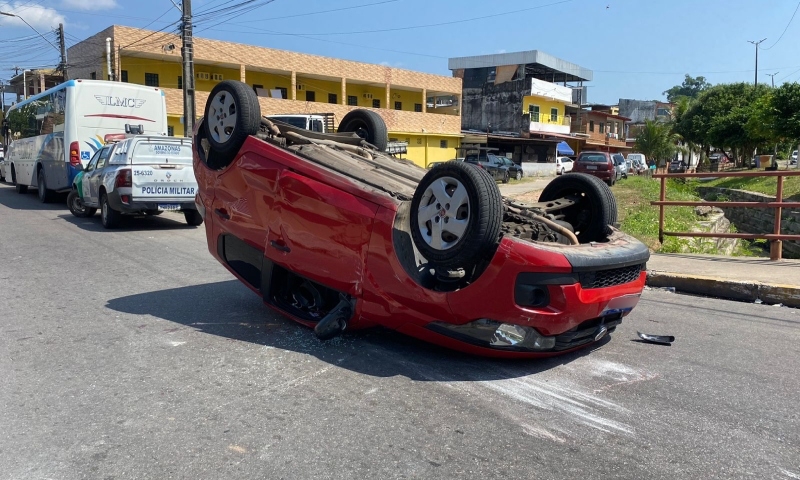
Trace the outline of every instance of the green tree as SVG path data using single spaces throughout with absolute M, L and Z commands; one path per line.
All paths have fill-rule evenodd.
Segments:
M 770 109 L 769 112 L 772 116 L 774 132 L 777 137 L 795 142 L 800 141 L 800 84 L 796 83 L 784 83 L 783 85 L 775 89 L 772 93 L 769 104 Z
M 658 165 L 662 162 L 668 161 L 674 155 L 677 150 L 677 139 L 673 133 L 670 125 L 648 120 L 638 133 L 636 137 L 635 151 L 643 153 L 646 157 L 655 161 Z
M 677 85 L 663 92 L 669 103 L 676 103 L 678 99 L 683 97 L 695 99 L 703 92 L 709 89 L 711 86 L 703 76 L 693 77 L 686 73 L 683 83 L 681 85 Z

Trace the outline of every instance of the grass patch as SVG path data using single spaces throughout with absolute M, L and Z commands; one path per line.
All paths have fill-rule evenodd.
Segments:
M 743 190 L 775 196 L 777 189 L 777 177 L 746 177 L 732 178 L 719 178 L 710 181 L 696 182 L 692 182 L 699 185 L 723 188 Z M 784 199 L 795 197 L 800 199 L 800 175 L 793 177 L 784 177 Z
M 666 237 L 663 245 L 658 242 L 658 230 L 659 208 L 649 203 L 659 199 L 660 181 L 639 176 L 631 176 L 627 181 L 618 182 L 612 189 L 618 202 L 618 215 L 621 230 L 637 238 L 653 250 L 668 253 L 685 251 L 686 245 L 691 244 L 692 238 Z M 665 231 L 688 231 L 696 224 L 698 219 L 693 207 L 666 207 L 665 212 Z M 691 185 L 677 180 L 669 180 L 667 186 L 667 200 L 696 201 L 700 200 Z

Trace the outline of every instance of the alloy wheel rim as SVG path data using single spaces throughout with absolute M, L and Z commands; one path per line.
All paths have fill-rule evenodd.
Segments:
M 469 197 L 466 187 L 458 180 L 452 177 L 441 177 L 433 181 L 426 189 L 422 197 L 417 215 L 419 230 L 423 239 L 428 246 L 439 251 L 444 251 L 454 247 L 463 237 L 467 230 L 471 214 Z
M 210 105 L 207 120 L 210 126 L 210 132 L 212 139 L 219 143 L 226 143 L 231 137 L 236 126 L 237 120 L 237 105 L 232 95 L 225 91 L 220 91 L 214 97 Z

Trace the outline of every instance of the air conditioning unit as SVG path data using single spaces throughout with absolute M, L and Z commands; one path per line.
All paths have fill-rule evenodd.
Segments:
M 373 94 L 369 93 L 364 93 L 363 96 L 363 98 L 368 99 L 373 99 Z
M 306 88 L 304 84 L 297 84 L 296 87 L 298 91 L 301 91 L 306 89 Z
M 197 72 L 196 74 L 196 78 L 200 80 L 209 80 L 210 78 L 210 74 L 207 72 Z
M 223 74 L 213 73 L 211 76 L 213 81 L 223 81 L 224 79 L 224 78 Z

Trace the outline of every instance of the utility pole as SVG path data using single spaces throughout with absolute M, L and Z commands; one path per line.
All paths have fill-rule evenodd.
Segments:
M 64 30 L 63 23 L 59 23 L 58 32 L 58 38 L 60 49 L 61 60 L 60 64 L 59 69 L 62 73 L 64 80 L 65 81 L 69 80 L 67 69 L 67 62 Z
M 774 76 L 781 72 L 776 72 L 772 74 L 766 74 L 766 75 L 771 77 L 771 83 L 773 89 L 774 87 Z
M 192 21 L 191 0 L 182 0 L 182 22 L 181 26 L 182 46 L 183 80 L 184 124 L 184 136 L 189 138 L 193 136 L 194 122 L 196 117 L 195 108 L 195 90 L 193 56 Z
M 748 41 L 748 43 L 755 45 L 755 76 L 754 85 L 758 85 L 757 75 L 758 77 L 758 49 L 760 44 L 766 40 L 766 38 L 763 39 L 758 41 Z

